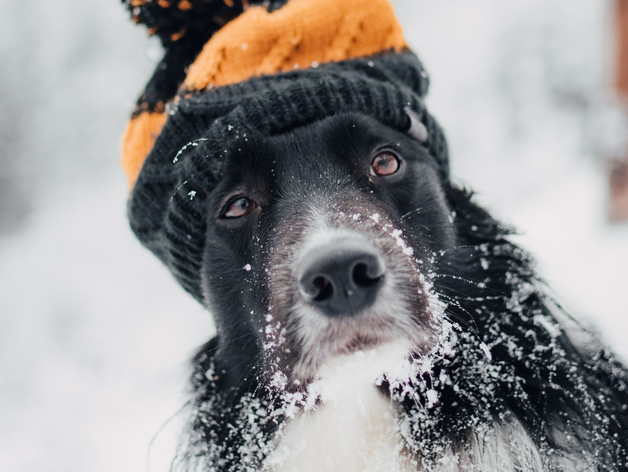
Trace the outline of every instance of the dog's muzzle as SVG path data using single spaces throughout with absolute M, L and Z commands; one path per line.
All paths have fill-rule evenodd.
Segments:
M 330 317 L 356 316 L 374 304 L 386 273 L 386 265 L 382 252 L 366 239 L 358 236 L 352 236 L 334 242 L 332 245 L 312 248 L 299 260 L 298 281 L 301 294 L 306 302 Z

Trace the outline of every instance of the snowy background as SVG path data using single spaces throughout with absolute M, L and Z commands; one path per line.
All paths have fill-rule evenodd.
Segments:
M 0 462 L 4 471 L 25 472 L 166 471 L 173 452 L 175 425 L 162 427 L 183 403 L 187 364 L 192 351 L 214 333 L 209 316 L 178 287 L 158 261 L 135 241 L 125 219 L 126 182 L 118 163 L 120 136 L 134 103 L 160 55 L 159 43 L 129 21 L 120 1 L 44 0 L 0 0 L 0 273 Z M 394 0 L 408 38 L 431 74 L 433 87 L 427 105 L 444 126 L 450 141 L 454 175 L 478 191 L 478 199 L 496 214 L 522 230 L 516 241 L 536 254 L 541 272 L 570 311 L 595 325 L 618 353 L 628 360 L 628 224 L 610 226 L 606 222 L 606 161 L 622 154 L 628 128 L 611 90 L 613 38 L 610 3 L 598 0 Z

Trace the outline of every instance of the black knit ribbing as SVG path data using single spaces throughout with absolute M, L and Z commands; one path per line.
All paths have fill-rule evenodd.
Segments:
M 443 173 L 449 173 L 446 141 L 438 125 L 425 109 L 422 99 L 428 89 L 428 81 L 420 63 L 412 52 L 398 53 L 388 52 L 371 57 L 326 64 L 319 67 L 262 77 L 200 93 L 188 98 L 180 98 L 144 164 L 129 201 L 129 216 L 132 228 L 139 239 L 167 265 L 184 288 L 201 302 L 203 298 L 200 281 L 200 263 L 204 249 L 207 197 L 218 181 L 229 143 L 237 136 L 252 132 L 270 137 L 342 112 L 362 112 L 398 130 L 406 131 L 411 124 L 404 108 L 409 106 L 418 113 L 430 133 L 427 148 L 440 165 Z

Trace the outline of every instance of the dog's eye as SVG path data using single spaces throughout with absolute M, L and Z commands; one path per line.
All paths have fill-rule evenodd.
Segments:
M 393 154 L 389 152 L 384 151 L 376 155 L 372 161 L 371 166 L 371 175 L 383 176 L 387 176 L 391 175 L 395 173 L 399 170 L 400 163 L 397 157 Z
M 249 199 L 245 197 L 239 197 L 230 204 L 225 212 L 223 217 L 233 219 L 242 217 L 248 215 L 256 206 L 254 202 Z

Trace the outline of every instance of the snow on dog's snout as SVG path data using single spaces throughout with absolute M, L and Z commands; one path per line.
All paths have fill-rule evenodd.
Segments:
M 430 308 L 428 284 L 420 269 L 421 262 L 412 247 L 404 240 L 402 230 L 396 227 L 383 210 L 363 202 L 358 209 L 353 205 L 313 206 L 299 218 L 291 220 L 284 229 L 279 229 L 273 245 L 275 249 L 270 262 L 269 281 L 272 320 L 282 326 L 281 342 L 272 357 L 286 375 L 297 383 L 308 383 L 320 376 L 320 369 L 328 360 L 391 343 L 408 346 L 406 351 L 423 355 L 433 347 L 439 324 Z

